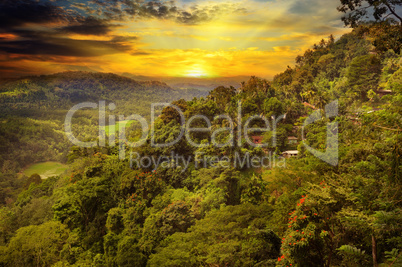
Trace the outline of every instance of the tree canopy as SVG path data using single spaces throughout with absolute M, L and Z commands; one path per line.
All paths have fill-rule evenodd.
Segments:
M 402 6 L 402 1 L 398 0 L 340 0 L 341 4 L 338 8 L 339 12 L 347 13 L 342 19 L 346 26 L 350 26 L 354 28 L 358 26 L 359 24 L 372 18 L 376 21 L 382 21 L 387 20 L 399 24 L 402 29 L 402 15 L 400 11 L 399 7 Z

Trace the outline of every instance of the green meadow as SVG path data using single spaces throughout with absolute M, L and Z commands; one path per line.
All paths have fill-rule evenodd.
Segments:
M 118 121 L 113 125 L 108 125 L 104 127 L 106 135 L 107 133 L 107 136 L 110 132 L 115 133 L 119 130 L 120 124 L 122 125 L 126 124 L 125 125 L 126 128 L 131 125 L 134 121 L 132 120 L 126 120 L 124 121 Z
M 24 170 L 23 173 L 27 176 L 31 176 L 31 175 L 36 173 L 40 175 L 42 179 L 45 179 L 53 176 L 57 176 L 62 174 L 68 169 L 67 165 L 58 162 L 48 161 L 49 162 L 44 162 L 38 163 L 31 165 Z

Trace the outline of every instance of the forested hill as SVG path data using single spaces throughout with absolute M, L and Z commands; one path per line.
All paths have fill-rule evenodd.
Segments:
M 207 92 L 199 91 L 195 89 L 189 90 L 172 89 L 163 82 L 155 81 L 136 81 L 132 79 L 109 73 L 73 72 L 64 72 L 51 75 L 46 75 L 27 77 L 16 79 L 5 79 L 0 81 L 0 117 L 2 121 L 0 125 L 0 167 L 4 170 L 19 170 L 28 164 L 39 161 L 55 160 L 64 162 L 69 148 L 71 144 L 66 139 L 64 132 L 64 120 L 68 110 L 78 103 L 89 101 L 97 103 L 102 100 L 116 105 L 115 114 L 128 116 L 132 114 L 139 114 L 148 118 L 151 111 L 151 103 L 160 102 L 166 103 L 180 98 L 189 99 L 196 97 L 206 96 Z M 98 111 L 94 110 L 80 111 L 73 128 L 81 138 L 95 138 L 97 131 Z
M 134 102 L 136 97 L 140 97 L 146 102 L 147 98 L 159 101 L 164 99 L 168 102 L 178 97 L 188 97 L 201 96 L 206 94 L 196 90 L 188 91 L 178 90 L 174 90 L 164 83 L 156 81 L 144 81 L 138 82 L 129 78 L 110 73 L 75 72 L 66 72 L 49 75 L 26 77 L 18 79 L 6 80 L 0 81 L 0 102 L 2 106 L 6 105 L 20 108 L 39 107 L 57 108 L 57 109 L 69 107 L 73 103 L 88 101 L 96 101 L 102 99 L 112 101 L 125 101 L 130 99 Z
M 275 76 L 272 86 L 282 92 L 288 98 L 292 98 L 300 102 L 307 102 L 321 109 L 331 99 L 338 99 L 345 105 L 352 105 L 357 110 L 363 102 L 374 97 L 383 90 L 395 90 L 396 82 L 389 82 L 396 79 L 399 75 L 401 41 L 393 36 L 385 37 L 386 33 L 377 26 L 362 26 L 357 28 L 350 33 L 346 34 L 336 41 L 331 35 L 327 40 L 323 40 L 306 51 L 295 59 L 296 63 L 294 67 L 289 67 L 283 72 Z M 382 42 L 378 42 L 378 38 L 387 38 L 388 47 Z
M 364 25 L 337 40 L 331 37 L 314 46 L 296 59 L 296 65 L 289 67 L 270 81 L 252 77 L 238 88 L 218 86 L 207 97 L 174 101 L 182 109 L 187 122 L 192 116 L 202 114 L 212 122 L 210 126 L 204 121 L 194 121 L 193 127 L 217 129 L 222 131 L 187 132 L 193 144 L 183 138 L 173 145 L 164 147 L 152 146 L 152 137 L 160 144 L 165 144 L 180 136 L 184 126 L 178 113 L 171 108 L 165 108 L 153 124 L 155 130 L 142 145 L 131 150 L 144 158 L 132 161 L 120 158 L 116 147 L 72 148 L 69 153 L 69 169 L 66 174 L 44 180 L 32 178 L 17 179 L 11 167 L 16 158 L 25 160 L 38 151 L 40 156 L 47 156 L 39 147 L 48 145 L 45 151 L 62 159 L 64 150 L 46 139 L 38 145 L 34 140 L 46 137 L 60 122 L 46 114 L 46 107 L 41 107 L 36 119 L 24 119 L 24 128 L 16 124 L 21 117 L 8 117 L 2 120 L 7 134 L 0 136 L 22 151 L 21 143 L 31 150 L 20 155 L 10 148 L 1 173 L 0 208 L 0 266 L 278 266 L 354 266 L 402 266 L 402 146 L 402 58 L 398 39 L 391 48 L 375 41 L 392 31 L 381 32 Z M 259 133 L 258 139 L 269 145 L 265 148 L 231 140 L 238 130 L 229 131 L 227 121 L 231 120 L 241 126 L 251 117 L 274 119 L 284 114 L 273 129 Z M 130 102 L 126 89 L 115 104 L 126 103 L 126 109 L 137 108 L 138 100 L 156 102 L 158 95 L 139 94 Z M 91 130 L 83 126 L 97 125 L 96 118 L 85 110 L 78 124 L 82 133 Z M 308 151 L 307 146 L 336 158 L 336 164 L 328 164 Z M 325 106 L 337 99 L 340 110 L 332 117 L 326 115 Z M 42 88 L 46 98 L 56 94 L 45 84 L 27 82 Z M 282 151 L 297 150 L 297 155 L 288 159 L 283 163 Z M 250 165 L 235 164 L 237 156 L 248 156 Z M 303 136 L 300 129 L 308 116 L 317 120 L 304 128 Z M 257 119 L 248 128 L 265 127 L 265 121 Z M 252 165 L 262 157 L 270 157 L 267 165 Z M 339 142 L 326 142 L 335 135 Z M 93 80 L 101 92 L 107 90 Z M 238 102 L 243 107 L 238 117 Z M 227 119 L 215 117 L 227 113 Z M 9 133 L 19 132 L 18 139 Z M 176 153 L 189 161 L 179 160 Z M 105 96 L 118 96 L 109 91 Z M 213 136 L 219 145 L 212 145 Z M 157 164 L 160 158 L 167 164 Z M 30 106 L 21 100 L 18 104 Z M 271 141 L 274 133 L 276 144 Z

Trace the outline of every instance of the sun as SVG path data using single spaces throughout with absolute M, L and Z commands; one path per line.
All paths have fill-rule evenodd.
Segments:
M 208 77 L 211 76 L 209 72 L 205 70 L 205 68 L 199 64 L 198 64 L 191 66 L 192 67 L 186 69 L 182 75 L 185 77 L 200 78 Z
M 218 75 L 212 71 L 210 66 L 201 63 L 198 63 L 194 64 L 188 64 L 176 69 L 173 69 L 175 75 L 171 76 L 182 77 L 193 78 L 200 79 L 204 79 L 218 77 L 220 76 Z
M 204 77 L 209 75 L 204 71 L 202 70 L 189 70 L 187 71 L 186 72 L 184 76 L 189 77 L 199 78 Z

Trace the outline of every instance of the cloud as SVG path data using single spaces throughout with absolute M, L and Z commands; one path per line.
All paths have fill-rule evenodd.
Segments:
M 20 67 L 8 66 L 0 66 L 0 71 L 5 71 L 3 70 L 10 71 L 27 71 L 27 69 L 25 68 Z
M 139 40 L 139 37 L 135 36 L 115 36 L 110 40 L 113 42 L 119 43 L 135 41 Z
M 242 13 L 246 12 L 246 9 L 241 7 L 237 4 L 228 2 L 226 3 L 210 3 L 202 5 L 192 4 L 187 8 L 180 7 L 173 1 L 154 1 L 132 0 L 93 0 L 88 4 L 98 7 L 104 17 L 110 20 L 122 20 L 145 19 L 150 19 L 171 20 L 181 24 L 186 24 L 193 25 L 213 20 L 225 14 Z M 82 9 L 84 8 L 81 4 L 78 8 Z
M 202 22 L 209 21 L 216 17 L 229 12 L 242 12 L 236 4 L 224 3 L 206 4 L 202 6 L 194 4 L 187 8 L 178 7 L 176 3 L 172 1 L 115 0 L 94 0 L 83 3 L 60 2 L 65 6 L 57 6 L 58 2 L 50 2 L 46 0 L 0 0 L 0 23 L 3 27 L 0 31 L 0 51 L 11 54 L 32 55 L 46 55 L 88 57 L 99 56 L 121 52 L 130 52 L 134 54 L 141 55 L 145 54 L 130 46 L 132 42 L 138 40 L 138 37 L 127 37 L 112 33 L 122 26 L 116 22 L 121 21 L 127 22 L 131 20 L 146 19 L 170 20 L 180 24 L 189 24 L 194 25 Z M 190 34 L 187 38 L 207 41 L 207 38 Z M 92 36 L 106 37 L 107 40 L 93 40 Z M 84 38 L 73 37 L 74 34 L 84 36 Z M 94 9 L 97 12 L 89 12 Z
M 320 0 L 298 0 L 296 1 L 292 1 L 287 11 L 289 13 L 302 15 L 307 16 L 305 15 L 316 16 L 321 16 L 325 15 L 329 17 L 326 18 L 339 18 L 343 15 L 337 12 L 331 12 L 334 10 L 340 5 L 340 0 L 328 0 L 324 1 Z
M 291 47 L 289 46 L 282 46 L 278 47 L 273 47 L 274 51 L 277 52 L 287 52 L 291 51 Z
M 60 28 L 60 31 L 68 33 L 73 33 L 85 35 L 104 35 L 108 34 L 112 31 L 112 27 L 113 29 L 119 25 L 112 25 L 108 24 L 105 20 L 94 18 L 96 17 L 88 16 L 90 17 L 83 18 L 79 18 L 78 21 L 71 24 L 67 26 Z
M 0 42 L 0 50 L 6 52 L 6 53 L 28 55 L 49 55 L 64 56 L 87 57 L 93 57 L 124 52 L 128 52 L 131 48 L 118 42 L 110 41 L 75 40 L 66 38 L 49 38 L 26 40 L 21 40 L 4 42 Z
M 290 13 L 299 14 L 305 14 L 314 13 L 316 10 L 316 5 L 313 4 L 312 1 L 306 2 L 308 1 L 299 0 L 301 1 L 294 2 L 288 10 Z
M 191 6 L 191 12 L 185 11 L 180 11 L 176 13 L 176 20 L 181 23 L 188 24 L 195 24 L 199 23 L 213 20 L 225 15 L 230 14 L 242 14 L 246 13 L 246 9 L 238 6 L 238 4 L 228 3 L 224 3 L 220 4 L 215 4 L 203 6 Z
M 9 40 L 17 38 L 18 36 L 11 33 L 0 33 L 0 41 L 3 40 Z
M 152 55 L 152 53 L 140 50 L 136 50 L 138 51 L 131 52 L 130 55 L 135 56 L 147 56 Z
M 182 0 L 178 1 L 122 0 L 92 0 L 88 1 L 76 0 L 0 0 L 0 63 L 11 68 L 6 74 L 13 72 L 35 74 L 56 72 L 72 69 L 88 69 L 112 72 L 134 72 L 144 75 L 181 75 L 193 69 L 199 68 L 206 72 L 224 76 L 239 75 L 256 75 L 270 77 L 293 63 L 295 57 L 316 42 L 332 33 L 339 36 L 347 31 L 343 26 L 336 8 L 340 0 L 271 0 L 267 1 L 249 0 L 228 1 L 224 0 Z M 6 73 L 7 67 L 3 67 L 0 72 Z
M 128 52 L 133 49 L 128 42 L 138 39 L 135 37 L 123 37 L 110 33 L 120 25 L 110 23 L 107 19 L 97 18 L 91 15 L 86 16 L 65 7 L 54 6 L 56 4 L 45 1 L 21 0 L 2 0 L 0 3 L 0 23 L 2 27 L 0 31 L 0 52 L 12 55 L 43 56 L 49 55 L 54 56 L 94 57 L 111 54 Z M 94 40 L 91 35 L 102 37 L 103 40 Z M 83 38 L 74 38 L 73 34 L 85 36 Z M 84 4 L 77 6 L 83 8 Z
M 23 26 L 29 23 L 40 24 L 48 23 L 53 22 L 58 22 L 67 21 L 71 19 L 70 15 L 61 8 L 50 3 L 40 3 L 36 1 L 30 0 L 2 0 L 0 3 L 0 24 L 3 30 L 14 27 Z

